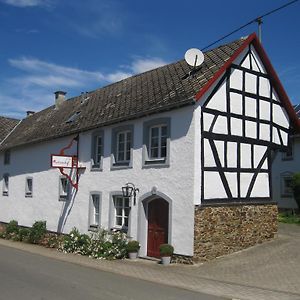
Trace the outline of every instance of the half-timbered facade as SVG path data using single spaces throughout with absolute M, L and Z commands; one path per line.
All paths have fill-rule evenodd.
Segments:
M 252 45 L 248 50 L 238 65 L 234 63 L 226 71 L 202 107 L 201 142 L 201 158 L 202 180 L 201 203 L 224 202 L 233 202 L 266 201 L 271 200 L 271 176 L 270 171 L 272 151 L 279 148 L 286 147 L 288 142 L 289 119 L 265 69 Z M 214 181 L 214 185 L 209 184 Z
M 271 188 L 271 176 L 272 150 L 286 148 L 290 129 L 299 130 L 300 124 L 273 68 L 255 34 L 204 53 L 204 63 L 190 74 L 190 68 L 185 61 L 180 61 L 123 80 L 111 85 L 65 101 L 63 92 L 56 92 L 55 105 L 27 117 L 9 132 L 0 144 L 0 166 L 2 191 L 0 195 L 0 221 L 7 222 L 15 218 L 22 226 L 29 226 L 37 219 L 45 219 L 51 231 L 69 232 L 74 225 L 81 231 L 93 230 L 99 226 L 114 230 L 122 230 L 141 243 L 140 256 L 159 256 L 158 245 L 168 242 L 173 245 L 178 259 L 207 259 L 241 249 L 272 237 L 277 230 L 276 221 L 277 206 L 272 197 Z M 79 170 L 54 169 L 50 165 L 50 155 L 62 153 L 75 157 L 70 166 L 80 166 Z M 136 199 L 122 197 L 122 187 L 128 182 L 133 183 L 139 190 Z M 69 181 L 75 176 L 76 182 Z

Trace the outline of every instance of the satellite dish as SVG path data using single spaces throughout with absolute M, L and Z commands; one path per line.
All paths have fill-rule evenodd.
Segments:
M 201 50 L 200 50 L 196 48 L 192 48 L 188 50 L 187 50 L 185 54 L 185 60 L 189 65 L 193 67 L 197 67 L 201 65 L 202 64 L 204 60 L 204 56 Z

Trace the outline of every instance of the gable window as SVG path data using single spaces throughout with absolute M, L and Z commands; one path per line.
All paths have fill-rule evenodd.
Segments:
M 33 179 L 32 177 L 28 177 L 26 178 L 25 187 L 25 197 L 32 197 L 33 191 Z
M 3 193 L 2 191 L 3 196 L 8 196 L 9 192 L 9 176 L 8 174 L 4 174 L 3 177 Z
M 92 170 L 101 170 L 102 168 L 103 155 L 104 147 L 104 135 L 102 131 L 98 132 L 97 132 L 92 135 L 92 159 Z
M 143 152 L 143 166 L 160 165 L 168 165 L 169 163 L 170 136 L 170 118 L 161 118 L 159 119 L 155 119 L 144 123 L 144 133 L 143 131 L 144 136 L 143 141 L 144 141 Z
M 4 153 L 4 164 L 10 164 L 10 150 L 6 150 Z
M 287 172 L 282 174 L 281 175 L 281 196 L 286 197 L 293 197 L 292 180 L 293 173 Z
M 63 201 L 68 200 L 69 188 L 69 182 L 67 178 L 63 176 L 60 176 L 59 179 L 59 201 Z
M 132 165 L 132 158 L 133 136 L 133 127 L 134 126 L 131 125 L 127 126 L 119 127 L 112 130 L 112 167 L 131 167 Z
M 114 196 L 113 200 L 114 206 L 114 228 L 116 228 L 126 232 L 128 231 L 129 217 L 130 210 L 129 203 L 129 198 L 125 198 L 122 196 Z
M 90 194 L 89 211 L 89 229 L 97 229 L 100 225 L 100 208 L 101 196 L 100 192 L 93 192 Z

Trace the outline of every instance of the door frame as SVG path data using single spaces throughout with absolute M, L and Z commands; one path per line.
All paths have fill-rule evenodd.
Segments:
M 156 190 L 155 193 L 151 192 L 147 193 L 143 195 L 139 198 L 139 206 L 138 211 L 139 209 L 138 220 L 138 232 L 137 236 L 139 243 L 140 241 L 141 247 L 139 253 L 140 256 L 147 256 L 148 231 L 148 205 L 152 200 L 160 198 L 168 202 L 169 206 L 168 235 L 168 243 L 172 245 L 172 219 L 173 203 L 172 199 L 163 193 Z

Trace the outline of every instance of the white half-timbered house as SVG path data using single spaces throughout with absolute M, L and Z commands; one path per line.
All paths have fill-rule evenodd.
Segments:
M 2 191 L 0 197 L 0 221 L 5 222 L 15 219 L 22 225 L 29 226 L 36 220 L 46 220 L 48 229 L 53 231 L 68 232 L 74 226 L 84 233 L 99 226 L 106 228 L 124 231 L 142 244 L 139 255 L 157 257 L 159 244 L 168 242 L 173 245 L 178 259 L 207 259 L 244 248 L 272 237 L 276 231 L 277 207 L 271 192 L 271 176 L 272 150 L 287 148 L 289 132 L 300 128 L 299 121 L 285 92 L 265 52 L 254 34 L 247 37 L 205 52 L 204 63 L 190 74 L 191 69 L 183 60 L 140 74 L 69 100 L 65 100 L 63 92 L 56 92 L 55 105 L 30 115 L 19 123 L 14 124 L 2 139 L 0 147 L 0 167 Z M 133 183 L 138 190 L 135 198 L 122 197 L 122 189 L 128 182 Z M 51 153 L 73 156 L 73 162 L 67 158 L 63 161 L 56 155 L 52 160 L 52 165 L 63 164 L 81 168 L 51 168 Z

